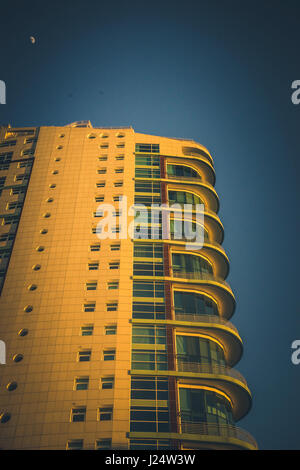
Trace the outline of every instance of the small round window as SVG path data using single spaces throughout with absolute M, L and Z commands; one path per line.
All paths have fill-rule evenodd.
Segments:
M 6 387 L 8 391 L 12 391 L 16 390 L 17 386 L 18 386 L 17 382 L 13 381 L 13 382 L 8 383 Z
M 18 336 L 25 337 L 23 336 L 27 336 L 28 332 L 28 329 L 24 328 L 22 329 L 18 332 Z
M 24 306 L 24 310 L 26 313 L 30 313 L 33 309 L 33 306 L 29 305 L 28 304 L 25 308 Z
M 17 354 L 13 356 L 13 361 L 17 363 L 21 362 L 23 359 L 23 355 L 21 354 Z
M 2 412 L 4 413 L 0 413 L 0 423 L 4 423 L 3 424 L 9 421 L 11 417 L 11 414 L 6 412 Z

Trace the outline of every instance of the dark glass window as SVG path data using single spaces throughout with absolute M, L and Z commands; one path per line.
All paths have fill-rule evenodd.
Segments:
M 134 301 L 133 304 L 133 310 L 132 317 L 136 319 L 165 319 L 165 305 L 164 303 L 154 302 L 138 302 Z
M 167 361 L 167 353 L 163 350 L 136 350 L 132 349 L 132 370 L 167 370 L 168 366 Z
M 166 344 L 166 330 L 165 326 L 147 325 L 137 325 L 132 327 L 132 344 Z
M 212 275 L 213 273 L 212 267 L 210 263 L 204 258 L 200 256 L 193 255 L 181 253 L 173 253 L 172 258 L 172 264 L 173 274 L 176 276 L 181 275 L 182 277 L 192 275 L 193 278 L 197 279 L 201 279 L 202 275 L 208 274 Z
M 201 389 L 185 388 L 180 388 L 179 394 L 180 398 L 180 408 L 181 422 L 183 427 L 182 432 L 189 428 L 183 424 L 188 423 L 205 422 L 215 424 L 227 424 L 234 425 L 232 414 L 231 405 L 229 401 L 224 397 L 215 392 Z
M 136 143 L 135 150 L 137 152 L 139 152 L 144 153 L 142 152 L 149 153 L 159 153 L 159 144 L 150 144 Z
M 182 177 L 195 178 L 201 179 L 200 175 L 193 169 L 187 166 L 181 165 L 168 164 L 167 167 L 167 172 L 168 176 L 178 177 Z
M 218 315 L 218 308 L 216 302 L 210 298 L 204 295 L 191 292 L 186 292 L 174 291 L 174 297 L 175 313 L 176 317 L 183 315 Z
M 189 192 L 185 191 L 169 191 L 168 193 L 170 206 L 171 205 L 176 203 L 179 204 L 190 204 L 194 205 L 199 204 L 204 204 L 199 196 Z
M 154 400 L 168 400 L 168 379 L 163 377 L 158 377 L 140 376 L 138 377 L 132 377 L 131 382 L 131 399 Z
M 177 360 L 183 368 L 183 363 L 190 363 L 215 364 L 224 366 L 226 364 L 223 351 L 221 347 L 216 343 L 208 339 L 196 336 L 176 335 Z
M 136 297 L 164 297 L 164 283 L 161 281 L 136 281 L 136 279 L 133 283 L 133 296 Z
M 154 407 L 136 406 L 132 406 L 130 413 L 130 432 L 169 432 L 169 409 L 165 407 Z

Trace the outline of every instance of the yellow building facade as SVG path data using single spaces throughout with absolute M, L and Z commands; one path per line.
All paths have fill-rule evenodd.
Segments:
M 235 311 L 235 296 L 226 281 L 230 264 L 222 245 L 224 230 L 218 215 L 219 199 L 214 187 L 215 175 L 213 160 L 207 149 L 192 140 L 161 137 L 138 133 L 131 128 L 93 128 L 89 122 L 81 121 L 62 127 L 18 128 L 0 127 L 0 253 L 1 257 L 0 336 L 6 347 L 6 364 L 0 364 L 0 449 L 256 449 L 257 445 L 253 437 L 236 424 L 251 408 L 251 393 L 243 376 L 233 368 L 242 355 L 242 341 L 237 330 L 229 320 Z M 187 236 L 175 237 L 182 218 L 180 211 L 171 213 L 167 237 L 162 233 L 163 209 L 155 223 L 144 215 L 132 236 L 128 236 L 127 225 L 134 224 L 134 213 L 126 209 L 134 205 L 150 209 L 151 205 L 172 204 L 192 204 L 187 216 L 192 228 L 203 232 L 203 246 L 187 242 Z M 116 225 L 110 237 L 101 237 L 97 228 L 104 215 L 103 204 L 112 204 L 116 209 Z M 196 204 L 203 204 L 201 224 L 196 221 Z

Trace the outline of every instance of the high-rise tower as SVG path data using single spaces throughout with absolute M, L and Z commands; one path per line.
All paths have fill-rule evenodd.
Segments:
M 5 126 L 0 127 L 0 215 L 1 294 L 0 339 L 6 343 L 6 364 L 0 364 L 0 448 L 8 449 L 257 449 L 255 439 L 235 425 L 251 408 L 251 395 L 244 377 L 233 368 L 242 355 L 242 342 L 237 330 L 229 321 L 235 310 L 235 298 L 226 280 L 229 269 L 229 261 L 222 246 L 223 226 L 218 216 L 219 200 L 214 188 L 215 176 L 212 157 L 204 147 L 194 141 L 136 133 L 132 128 L 93 128 L 89 122 L 81 121 L 64 127 L 16 128 Z M 127 236 L 126 224 L 132 222 L 134 214 L 126 209 L 134 204 L 149 207 L 153 204 L 176 204 L 179 209 L 172 212 L 167 237 L 162 236 L 163 208 L 154 222 L 143 214 L 132 237 Z M 97 226 L 105 214 L 99 204 L 116 204 L 116 223 L 111 237 L 100 240 Z M 192 204 L 188 217 L 192 229 L 204 234 L 204 246 L 189 241 L 185 230 L 181 238 L 177 237 L 178 228 L 184 225 L 180 208 L 185 204 Z M 197 218 L 197 204 L 203 204 L 202 225 Z

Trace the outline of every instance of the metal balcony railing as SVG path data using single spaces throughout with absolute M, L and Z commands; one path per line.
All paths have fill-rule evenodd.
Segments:
M 233 378 L 238 380 L 244 384 L 248 388 L 246 380 L 240 372 L 225 365 L 221 365 L 216 363 L 190 362 L 188 356 L 180 355 L 176 355 L 176 370 L 180 372 L 189 372 L 209 374 L 216 375 L 225 375 Z
M 194 322 L 205 323 L 210 324 L 221 325 L 225 326 L 229 328 L 239 335 L 238 329 L 230 322 L 223 319 L 217 315 L 202 315 L 193 313 L 189 313 L 181 314 L 176 312 L 176 309 L 175 311 L 175 320 L 181 321 Z
M 223 285 L 228 289 L 231 291 L 231 287 L 229 285 L 225 280 L 214 275 L 209 273 L 197 272 L 187 272 L 182 270 L 178 271 L 173 269 L 171 269 L 171 276 L 175 278 L 179 278 L 183 279 L 194 280 L 212 281 L 217 282 Z
M 215 424 L 203 422 L 199 422 L 185 421 L 183 416 L 180 416 L 180 426 L 179 424 L 180 433 L 185 434 L 195 434 L 211 436 L 229 437 L 234 438 L 247 443 L 251 445 L 255 449 L 259 449 L 256 441 L 251 434 L 244 430 L 238 427 L 232 425 L 226 424 Z

